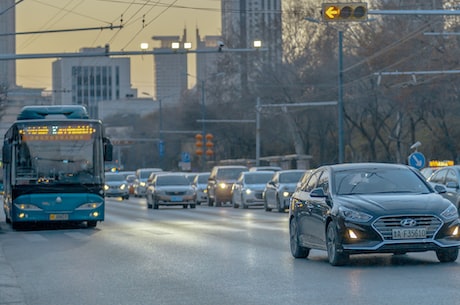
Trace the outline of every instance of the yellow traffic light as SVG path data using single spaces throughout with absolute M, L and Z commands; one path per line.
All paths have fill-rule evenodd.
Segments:
M 340 21 L 344 22 L 363 21 L 367 20 L 367 14 L 368 10 L 367 7 L 367 3 L 322 3 L 322 16 L 324 21 Z

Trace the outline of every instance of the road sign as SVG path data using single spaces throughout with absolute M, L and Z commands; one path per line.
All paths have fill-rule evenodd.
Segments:
M 367 3 L 362 2 L 358 3 L 322 3 L 322 16 L 324 21 L 333 22 L 339 21 L 346 22 L 359 21 L 363 21 L 367 20 L 367 15 L 368 11 L 367 7 Z
M 408 164 L 413 167 L 419 169 L 425 167 L 426 161 L 425 157 L 422 153 L 418 152 L 415 152 L 408 156 Z
M 182 152 L 181 157 L 181 161 L 185 163 L 190 162 L 191 162 L 190 154 L 187 152 Z
M 164 142 L 165 141 L 161 140 L 158 142 L 158 146 L 159 154 L 162 158 L 163 157 L 165 153 L 165 147 Z

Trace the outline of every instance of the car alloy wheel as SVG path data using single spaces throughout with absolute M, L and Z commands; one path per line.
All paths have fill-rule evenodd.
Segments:
M 340 266 L 345 265 L 348 261 L 350 255 L 340 252 L 339 251 L 339 244 L 337 232 L 334 222 L 330 222 L 327 227 L 327 233 L 326 242 L 328 258 L 330 264 L 334 266 Z

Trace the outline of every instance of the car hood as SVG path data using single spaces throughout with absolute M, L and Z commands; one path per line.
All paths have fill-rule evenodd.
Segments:
M 281 183 L 278 185 L 278 189 L 283 191 L 287 190 L 286 191 L 292 192 L 296 189 L 297 185 L 297 183 Z
M 194 189 L 190 186 L 182 186 L 174 185 L 172 186 L 157 186 L 154 188 L 158 191 L 178 192 L 189 191 L 187 190 L 192 190 Z
M 440 195 L 435 193 L 431 193 L 427 194 L 383 194 L 361 195 L 342 195 L 333 200 L 344 206 L 361 211 L 370 213 L 374 215 L 401 214 L 412 214 L 441 213 L 448 208 L 451 203 Z
M 124 184 L 128 184 L 126 182 L 118 181 L 106 181 L 105 184 L 111 186 L 120 186 Z
M 265 183 L 263 184 L 245 184 L 244 187 L 255 191 L 263 191 L 265 187 L 266 184 Z

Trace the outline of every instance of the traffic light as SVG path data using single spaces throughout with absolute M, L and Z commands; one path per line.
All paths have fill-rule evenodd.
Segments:
M 212 143 L 213 135 L 209 133 L 205 135 L 206 141 L 206 155 L 208 156 L 212 156 L 214 153 L 213 149 L 214 145 L 213 141 Z
M 333 22 L 342 21 L 340 22 L 367 21 L 367 15 L 368 11 L 367 7 L 367 3 L 360 2 L 362 3 L 322 3 L 322 17 L 324 21 Z
M 196 155 L 200 156 L 203 155 L 203 148 L 204 144 L 203 141 L 203 135 L 201 134 L 196 134 L 195 137 L 196 141 L 195 143 L 196 149 L 195 151 Z

